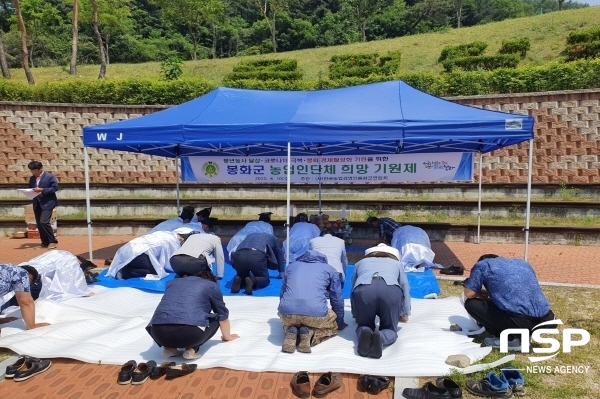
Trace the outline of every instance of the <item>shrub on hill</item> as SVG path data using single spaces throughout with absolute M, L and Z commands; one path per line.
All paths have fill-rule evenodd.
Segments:
M 481 41 L 473 41 L 475 42 L 467 43 L 455 46 L 447 46 L 442 49 L 441 54 L 437 61 L 441 63 L 446 60 L 456 58 L 460 58 L 474 56 L 481 56 L 489 44 Z
M 502 41 L 502 45 L 499 51 L 500 54 L 520 54 L 521 58 L 525 58 L 527 52 L 531 47 L 531 43 L 529 37 L 519 37 L 521 38 L 507 39 Z
M 585 59 L 595 58 L 600 56 L 600 26 L 593 28 L 571 32 L 566 39 L 567 44 L 566 48 L 567 60 L 573 60 L 587 58 Z
M 272 81 L 295 82 L 300 81 L 303 76 L 302 72 L 298 69 L 297 61 L 293 59 L 281 59 L 269 60 L 261 59 L 263 60 L 242 61 L 233 67 L 233 71 L 225 76 L 223 80 L 223 85 L 234 87 L 244 87 L 249 85 L 243 81 Z M 248 84 L 253 85 L 253 83 Z
M 518 64 L 520 60 L 519 55 L 513 54 L 500 54 L 498 55 L 485 55 L 466 57 L 447 59 L 442 63 L 446 71 L 450 72 L 458 68 L 466 71 L 485 70 L 492 70 L 500 68 L 515 68 Z
M 332 64 L 329 67 L 329 78 L 333 80 L 338 80 L 344 78 L 360 78 L 365 79 L 371 76 L 389 76 L 397 73 L 400 65 L 401 56 L 400 52 L 391 51 L 385 56 L 381 56 L 377 53 L 357 54 L 334 55 L 331 59 Z

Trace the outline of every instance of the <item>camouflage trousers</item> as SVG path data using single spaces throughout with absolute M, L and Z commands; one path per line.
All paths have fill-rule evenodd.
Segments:
M 314 346 L 337 334 L 338 332 L 336 321 L 337 316 L 330 308 L 327 315 L 323 317 L 318 317 L 299 315 L 286 315 L 278 314 L 283 324 L 284 330 L 285 331 L 292 326 L 299 328 L 303 326 L 308 328 L 310 336 L 310 345 Z

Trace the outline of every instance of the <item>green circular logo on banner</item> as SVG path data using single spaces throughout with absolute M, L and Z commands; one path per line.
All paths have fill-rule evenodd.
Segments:
M 219 169 L 218 165 L 211 161 L 207 161 L 209 162 L 204 163 L 202 167 L 203 173 L 206 177 L 213 177 L 219 174 Z

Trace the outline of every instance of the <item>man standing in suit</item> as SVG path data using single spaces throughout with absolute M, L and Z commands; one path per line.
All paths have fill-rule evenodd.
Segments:
M 55 249 L 58 242 L 54 235 L 53 229 L 50 222 L 53 210 L 58 204 L 56 193 L 58 190 L 58 182 L 55 176 L 48 172 L 44 171 L 42 163 L 38 161 L 32 161 L 27 165 L 32 174 L 29 181 L 29 187 L 39 194 L 33 200 L 33 208 L 37 226 L 40 236 L 42 248 Z

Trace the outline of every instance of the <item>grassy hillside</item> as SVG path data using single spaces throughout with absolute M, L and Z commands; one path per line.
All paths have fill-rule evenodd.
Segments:
M 211 60 L 188 61 L 184 63 L 184 76 L 203 76 L 219 84 L 223 78 L 241 59 L 264 58 L 290 58 L 297 59 L 300 67 L 304 72 L 304 78 L 308 80 L 316 80 L 321 73 L 324 77 L 328 74 L 329 59 L 336 54 L 375 52 L 384 54 L 391 50 L 402 52 L 401 70 L 413 72 L 420 71 L 440 72 L 443 68 L 436 62 L 443 47 L 479 40 L 489 43 L 486 54 L 496 54 L 503 39 L 527 36 L 531 41 L 531 49 L 521 64 L 540 65 L 563 58 L 561 54 L 565 47 L 565 38 L 572 31 L 600 25 L 600 6 L 582 9 L 557 12 L 531 17 L 515 19 L 479 26 L 404 37 L 386 40 L 258 56 Z M 142 64 L 112 64 L 107 67 L 107 79 L 116 79 L 136 77 L 141 78 L 159 77 L 161 64 L 155 62 Z M 73 79 L 68 73 L 68 66 L 62 67 L 36 68 L 32 70 L 36 83 Z M 98 74 L 99 66 L 78 66 L 78 78 L 94 80 Z M 15 69 L 10 71 L 14 80 L 26 82 L 23 69 Z

